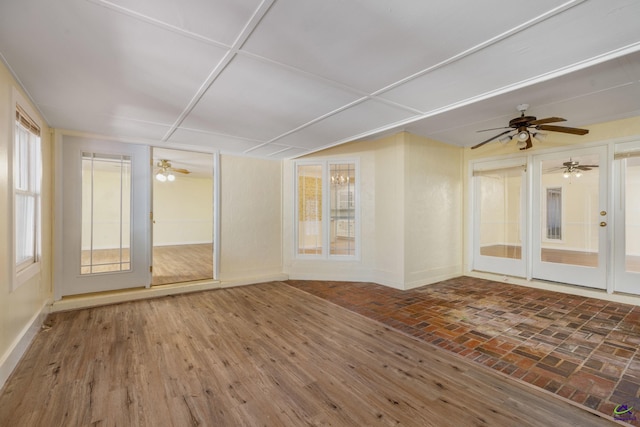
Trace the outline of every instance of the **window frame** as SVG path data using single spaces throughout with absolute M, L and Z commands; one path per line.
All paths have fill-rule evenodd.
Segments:
M 38 128 L 39 136 L 18 120 L 17 116 L 12 116 L 11 139 L 9 146 L 9 186 L 11 190 L 8 211 L 12 227 L 10 251 L 11 269 L 11 291 L 15 291 L 22 285 L 40 273 L 41 269 L 42 247 L 42 174 L 43 170 L 42 153 L 42 134 L 43 124 L 36 112 L 18 90 L 14 86 L 13 91 L 12 114 L 20 114 Z M 33 257 L 19 263 L 16 258 L 18 249 L 17 222 L 17 197 L 20 193 L 34 197 L 34 222 L 33 226 L 34 238 L 34 250 Z M 30 136 L 28 144 L 32 144 L 31 136 L 35 136 L 36 140 L 34 146 L 36 151 L 29 156 L 29 190 L 19 189 L 16 180 L 17 167 L 19 167 L 16 150 L 18 145 L 17 139 L 19 132 L 18 127 L 22 128 L 28 132 Z
M 314 260 L 349 261 L 359 261 L 361 257 L 361 212 L 360 189 L 360 163 L 358 158 L 337 158 L 333 159 L 311 160 L 299 160 L 293 162 L 294 174 L 294 234 L 293 254 L 295 259 Z M 353 190 L 354 204 L 354 239 L 355 249 L 353 255 L 330 254 L 331 242 L 331 186 L 330 173 L 332 165 L 343 165 L 345 164 L 353 164 L 355 181 Z M 300 230 L 299 223 L 299 179 L 298 170 L 300 166 L 321 166 L 322 188 L 321 200 L 322 206 L 321 216 L 322 240 L 321 253 L 307 254 L 299 253 L 299 236 Z

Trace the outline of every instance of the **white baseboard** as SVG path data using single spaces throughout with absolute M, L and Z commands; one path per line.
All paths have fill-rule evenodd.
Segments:
M 47 300 L 41 308 L 30 320 L 17 337 L 9 348 L 0 358 L 0 389 L 2 388 L 9 377 L 16 367 L 31 343 L 41 328 L 46 318 L 50 311 L 51 301 Z

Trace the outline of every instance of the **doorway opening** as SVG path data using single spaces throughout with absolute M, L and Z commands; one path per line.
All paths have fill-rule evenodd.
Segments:
M 214 229 L 214 213 L 213 204 L 214 182 L 213 177 L 214 163 L 213 154 L 160 148 L 154 148 L 152 156 L 153 168 L 152 179 L 153 183 L 152 212 L 153 221 L 152 246 L 152 286 L 203 280 L 212 280 L 214 276 Z

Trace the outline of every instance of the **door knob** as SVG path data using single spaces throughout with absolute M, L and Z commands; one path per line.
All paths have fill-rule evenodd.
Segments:
M 602 221 L 601 223 L 600 221 L 600 226 L 603 227 L 604 227 L 608 224 L 606 222 Z
M 603 211 L 600 212 L 601 217 L 602 216 L 604 216 L 608 213 L 607 212 L 603 210 Z

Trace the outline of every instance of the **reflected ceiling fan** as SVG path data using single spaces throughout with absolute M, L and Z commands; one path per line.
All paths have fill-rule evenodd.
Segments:
M 159 181 L 163 182 L 168 181 L 175 181 L 175 177 L 174 173 L 187 174 L 191 174 L 190 170 L 177 168 L 172 167 L 170 161 L 165 159 L 160 159 L 157 164 L 157 169 L 155 174 L 155 178 Z
M 562 171 L 565 178 L 568 178 L 574 176 L 578 178 L 582 175 L 582 172 L 591 170 L 595 168 L 599 167 L 599 165 L 582 165 L 577 161 L 573 161 L 570 157 L 570 161 L 562 163 L 562 166 L 557 167 L 546 170 L 546 172 L 551 172 Z
M 479 132 L 502 129 L 506 130 L 472 147 L 474 149 L 481 147 L 487 143 L 497 139 L 501 142 L 506 143 L 515 138 L 517 142 L 517 146 L 523 151 L 532 147 L 532 138 L 542 139 L 547 135 L 538 131 L 548 131 L 566 133 L 577 135 L 586 135 L 589 131 L 585 129 L 553 125 L 548 125 L 548 123 L 554 123 L 566 121 L 566 119 L 558 117 L 550 117 L 542 119 L 538 119 L 533 116 L 525 116 L 525 111 L 529 108 L 529 104 L 521 104 L 516 107 L 521 115 L 509 121 L 509 125 L 506 127 L 480 130 Z

